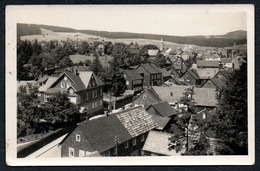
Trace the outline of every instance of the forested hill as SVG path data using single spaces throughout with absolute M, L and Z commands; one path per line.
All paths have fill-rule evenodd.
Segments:
M 221 47 L 226 47 L 231 46 L 234 44 L 234 40 L 235 41 L 237 45 L 247 44 L 247 32 L 242 30 L 226 33 L 228 34 L 223 35 L 201 36 L 172 36 L 168 35 L 148 34 L 133 33 L 125 32 L 110 32 L 106 31 L 86 30 L 78 30 L 70 28 L 43 25 L 29 24 L 17 24 L 17 33 L 18 39 L 20 36 L 31 35 L 37 35 L 41 34 L 41 28 L 50 30 L 54 32 L 78 32 L 92 35 L 99 36 L 106 38 L 119 39 L 132 39 L 136 38 L 145 39 L 159 40 L 163 39 L 165 41 L 181 44 L 191 44 L 200 46 Z

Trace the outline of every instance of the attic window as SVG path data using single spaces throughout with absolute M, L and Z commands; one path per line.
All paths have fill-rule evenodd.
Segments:
M 70 87 L 69 93 L 72 94 L 74 93 L 74 90 L 71 88 Z
M 141 142 L 143 142 L 145 138 L 143 133 L 141 136 Z
M 76 134 L 76 141 L 80 142 L 80 135 L 78 134 Z
M 203 113 L 202 118 L 205 119 L 206 119 L 206 115 L 207 114 Z
M 146 95 L 143 95 L 143 100 L 146 100 L 147 99 Z
M 67 77 L 65 75 L 64 80 L 67 80 Z
M 65 83 L 63 82 L 61 82 L 61 88 L 65 88 Z

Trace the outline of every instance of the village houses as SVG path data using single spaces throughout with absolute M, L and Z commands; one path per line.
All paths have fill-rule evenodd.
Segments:
M 129 108 L 117 113 L 106 115 L 102 117 L 80 123 L 71 133 L 66 136 L 64 140 L 60 143 L 61 151 L 61 157 L 77 157 L 100 156 L 142 156 L 142 149 L 146 139 L 149 131 L 157 127 L 156 123 L 152 120 L 151 115 L 147 113 L 143 107 L 138 106 L 136 107 Z

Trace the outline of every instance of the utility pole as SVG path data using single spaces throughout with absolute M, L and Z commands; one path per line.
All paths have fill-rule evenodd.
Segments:
M 115 153 L 117 157 L 118 155 L 118 148 L 119 140 L 119 136 L 117 134 L 115 137 Z
M 78 46 L 78 40 L 79 36 L 82 36 L 78 34 L 75 34 L 77 35 L 73 35 L 77 37 L 77 48 Z

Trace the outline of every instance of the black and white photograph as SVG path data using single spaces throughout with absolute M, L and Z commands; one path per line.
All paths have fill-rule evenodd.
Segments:
M 255 160 L 254 121 L 254 5 L 97 5 L 11 5 L 6 7 L 6 150 L 7 164 L 13 166 L 28 165 L 26 166 L 85 165 L 205 165 L 214 164 L 253 165 Z

